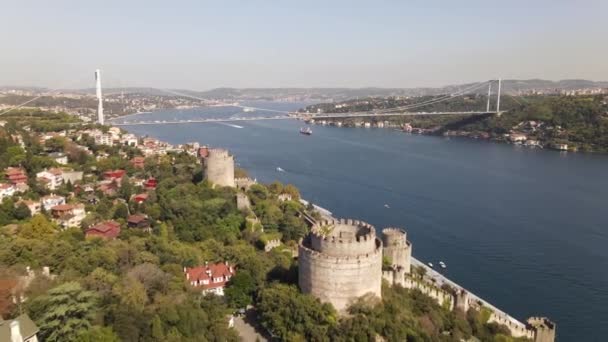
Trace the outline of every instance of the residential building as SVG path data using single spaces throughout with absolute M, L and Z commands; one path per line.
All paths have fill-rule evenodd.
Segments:
M 112 196 L 116 194 L 119 187 L 117 183 L 115 181 L 111 180 L 107 180 L 105 181 L 101 181 L 97 189 L 105 195 L 108 196 Z
M 0 202 L 7 198 L 11 197 L 15 194 L 16 190 L 16 186 L 14 184 L 8 183 L 0 183 Z
M 27 314 L 23 314 L 12 320 L 4 320 L 0 319 L 0 341 L 13 342 L 38 342 L 37 334 L 40 330 Z
M 18 205 L 22 203 L 26 205 L 30 211 L 31 215 L 32 216 L 33 216 L 38 213 L 40 213 L 41 209 L 42 206 L 40 201 L 24 200 L 22 200 L 16 203 L 16 205 Z
M 99 145 L 103 145 L 112 146 L 114 142 L 113 140 L 113 136 L 110 134 L 105 134 L 100 132 L 93 135 L 94 141 L 95 139 L 95 144 Z
M 37 181 L 43 183 L 46 188 L 50 190 L 55 190 L 60 187 L 63 183 L 63 176 L 62 178 L 63 171 L 58 168 L 50 168 L 37 173 L 36 176 Z
M 61 165 L 67 165 L 68 163 L 68 156 L 63 153 L 58 152 L 54 152 L 49 154 L 48 153 L 48 157 L 52 158 L 55 162 Z
M 115 221 L 111 220 L 109 221 L 105 221 L 92 226 L 86 229 L 85 234 L 86 238 L 97 237 L 104 239 L 113 239 L 117 237 L 120 233 L 121 229 L 120 228 L 120 224 Z
M 22 184 L 22 183 L 26 184 L 28 180 L 27 174 L 25 170 L 23 168 L 9 167 L 5 170 L 5 175 L 6 179 L 10 181 L 13 184 Z
M 127 173 L 125 172 L 127 171 L 118 169 L 116 170 L 111 170 L 104 172 L 103 177 L 107 180 L 116 180 L 120 181 L 122 178 Z
M 52 194 L 41 198 L 41 204 L 45 211 L 50 211 L 52 207 L 59 205 L 65 204 L 67 202 L 66 201 L 65 197 Z
M 127 223 L 129 228 L 137 228 L 147 232 L 151 232 L 150 222 L 147 216 L 143 214 L 133 214 L 135 215 L 130 215 L 127 219 Z
M 236 274 L 234 267 L 226 262 L 220 263 L 210 264 L 206 262 L 204 266 L 200 266 L 192 268 L 184 268 L 184 272 L 187 279 L 191 286 L 202 289 L 202 293 L 206 294 L 210 293 L 222 296 L 224 295 L 224 288 L 229 280 Z
M 145 165 L 145 158 L 140 156 L 137 156 L 133 158 L 130 161 L 134 168 L 136 168 L 143 169 Z
M 144 188 L 148 190 L 154 190 L 156 187 L 158 183 L 158 182 L 155 178 L 151 177 L 143 183 Z
M 511 134 L 510 134 L 509 138 L 511 142 L 524 142 L 527 140 L 527 136 L 524 134 L 517 133 L 513 133 Z
M 134 195 L 133 198 L 134 201 L 139 204 L 145 202 L 147 200 L 148 196 L 148 194 L 146 193 L 139 193 L 141 194 Z
M 58 205 L 51 208 L 51 215 L 54 221 L 58 223 L 61 227 L 65 228 L 74 227 L 79 227 L 86 215 L 85 210 L 84 204 L 61 204 L 63 205 Z
M 69 171 L 63 170 L 62 174 L 62 178 L 64 183 L 70 182 L 71 184 L 75 184 L 83 179 L 83 171 Z
M 136 135 L 132 134 L 124 134 L 121 138 L 121 143 L 125 145 L 130 146 L 137 147 L 138 145 L 138 139 Z

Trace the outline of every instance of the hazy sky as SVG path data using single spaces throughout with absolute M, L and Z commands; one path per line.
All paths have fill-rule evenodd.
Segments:
M 36 85 L 54 88 L 93 87 L 93 69 L 101 67 L 105 86 L 145 86 L 204 90 L 215 87 L 399 87 L 436 86 L 497 78 L 538 78 L 551 79 L 580 78 L 608 81 L 608 0 L 444 1 L 321 1 L 305 0 L 262 1 L 96 0 L 0 0 L 0 85 Z

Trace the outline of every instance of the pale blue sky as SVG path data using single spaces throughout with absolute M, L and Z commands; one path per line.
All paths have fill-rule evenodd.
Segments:
M 399 87 L 436 86 L 497 78 L 541 78 L 548 79 L 581 78 L 608 81 L 608 1 L 579 0 L 443 1 L 223 1 L 38 0 L 0 0 L 0 85 L 36 85 L 52 87 L 76 87 L 93 86 L 93 70 L 101 67 L 105 86 L 146 86 L 203 90 L 220 86 L 241 87 Z

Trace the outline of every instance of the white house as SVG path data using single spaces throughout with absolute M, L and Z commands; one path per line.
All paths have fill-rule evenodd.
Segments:
M 0 183 L 0 202 L 4 200 L 6 198 L 12 197 L 15 193 L 16 189 L 15 185 L 8 183 Z
M 56 162 L 61 165 L 67 165 L 68 163 L 68 156 L 63 153 L 58 152 L 54 152 L 47 155 L 51 158 Z
M 57 206 L 57 205 L 61 205 L 66 203 L 65 197 L 52 194 L 41 198 L 41 203 L 43 208 L 47 211 L 51 210 L 51 208 Z
M 124 134 L 121 139 L 121 143 L 125 145 L 136 147 L 138 146 L 138 137 L 133 134 Z
M 0 319 L 0 341 L 13 342 L 38 342 L 37 334 L 39 330 L 35 323 L 31 320 L 27 314 L 23 314 L 12 320 L 4 320 Z
M 62 178 L 63 170 L 56 168 L 50 168 L 52 169 L 47 169 L 40 172 L 36 174 L 37 180 L 44 183 L 46 188 L 50 190 L 55 190 L 63 184 L 63 176 Z
M 60 204 L 62 205 L 53 206 L 51 209 L 51 213 L 53 220 L 61 226 L 65 228 L 72 227 L 79 227 L 86 214 L 84 204 Z

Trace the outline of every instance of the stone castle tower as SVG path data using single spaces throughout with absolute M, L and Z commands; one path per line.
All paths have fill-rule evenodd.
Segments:
M 530 317 L 527 321 L 529 327 L 534 333 L 534 342 L 554 342 L 556 329 L 556 324 L 545 317 Z
M 204 179 L 209 181 L 213 184 L 219 186 L 235 187 L 234 172 L 234 157 L 227 150 L 215 148 L 213 149 L 208 149 L 208 154 L 202 160 Z
M 383 250 L 383 255 L 388 258 L 389 258 L 393 267 L 401 268 L 403 272 L 409 274 L 411 270 L 411 264 L 412 244 L 407 240 L 407 236 L 404 230 L 397 228 L 386 228 L 382 230 Z
M 299 273 L 299 285 L 302 292 L 310 294 L 318 298 L 323 302 L 331 303 L 337 310 L 343 312 L 354 299 L 370 293 L 381 298 L 382 266 L 382 242 L 376 237 L 375 228 L 367 223 L 354 220 L 342 220 L 320 221 L 313 226 L 309 235 L 300 242 L 298 251 Z

